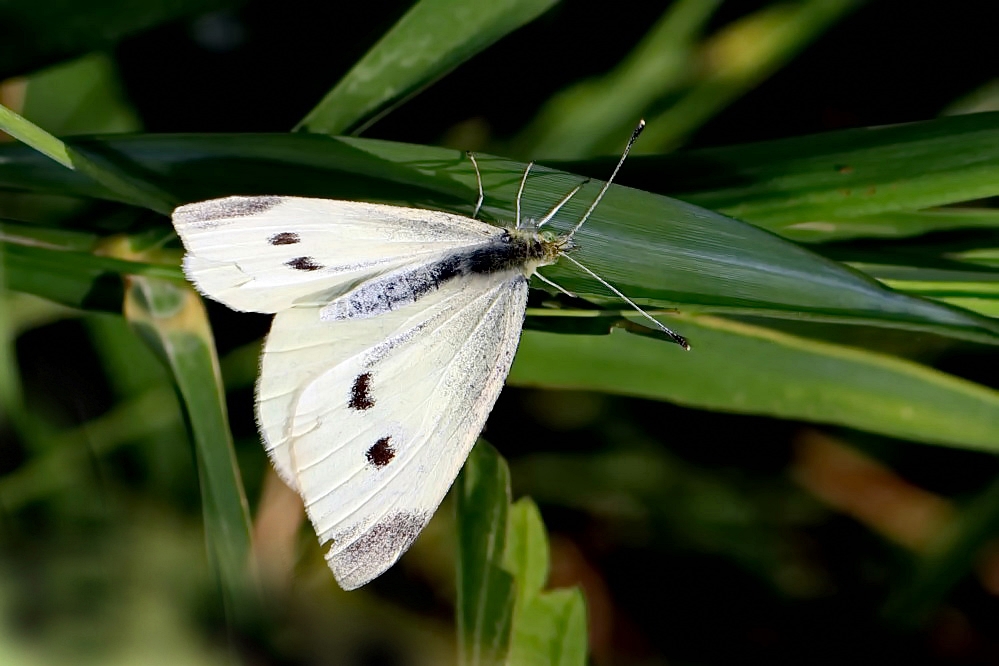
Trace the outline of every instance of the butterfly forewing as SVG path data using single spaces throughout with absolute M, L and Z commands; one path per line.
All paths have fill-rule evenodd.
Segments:
M 464 217 L 442 212 L 359 202 L 279 196 L 251 197 L 235 196 L 181 206 L 174 212 L 173 222 L 188 251 L 184 261 L 185 273 L 202 293 L 236 310 L 271 313 L 295 306 L 324 305 L 359 282 L 415 262 L 428 261 L 454 250 L 482 244 L 502 233 L 501 229 Z

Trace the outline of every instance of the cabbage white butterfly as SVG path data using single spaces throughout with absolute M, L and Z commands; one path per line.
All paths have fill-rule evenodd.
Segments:
M 505 229 L 475 220 L 484 198 L 475 156 L 469 155 L 478 177 L 478 201 L 472 218 L 436 211 L 351 201 L 275 196 L 234 196 L 181 206 L 174 211 L 172 221 L 187 251 L 182 266 L 201 293 L 236 310 L 276 314 L 262 353 L 256 399 L 258 423 L 267 452 L 280 477 L 301 496 L 321 544 L 331 544 L 325 556 L 341 588 L 354 589 L 382 574 L 407 550 L 438 507 L 477 438 L 501 390 L 517 349 L 526 309 L 529 277 L 534 276 L 568 294 L 535 271 L 564 257 L 624 299 L 686 350 L 688 343 L 566 253 L 573 249 L 573 238 L 603 196 L 645 124 L 637 127 L 612 175 L 576 226 L 564 236 L 541 230 L 585 183 L 576 186 L 540 220 L 521 221 L 520 201 L 531 165 L 525 170 L 517 196 L 515 225 Z

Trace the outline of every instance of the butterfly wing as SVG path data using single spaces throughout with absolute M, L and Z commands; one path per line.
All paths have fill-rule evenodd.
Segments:
M 417 301 L 375 317 L 322 321 L 317 308 L 293 308 L 277 313 L 264 349 L 258 392 L 258 418 L 271 458 L 282 477 L 300 493 L 321 543 L 332 542 L 326 557 L 341 587 L 353 590 L 381 574 L 410 546 L 442 500 L 480 432 L 509 372 L 522 328 L 528 289 L 526 277 L 514 270 L 451 280 Z
M 502 233 L 501 229 L 472 219 L 443 212 L 350 201 L 278 196 L 234 196 L 181 206 L 173 212 L 173 223 L 187 250 L 183 265 L 187 276 L 202 293 L 238 311 L 273 313 L 293 306 L 324 305 L 359 282 L 411 263 L 425 261 L 457 249 L 482 243 Z

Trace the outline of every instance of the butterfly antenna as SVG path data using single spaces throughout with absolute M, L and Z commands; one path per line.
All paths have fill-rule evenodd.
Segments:
M 474 168 L 477 182 L 478 196 L 472 218 L 476 218 L 481 209 L 484 199 L 484 194 L 482 181 L 480 171 L 474 155 L 471 151 L 466 151 L 467 156 L 471 162 Z
M 536 229 L 540 229 L 545 224 L 550 221 L 567 202 L 583 187 L 591 181 L 587 178 L 573 189 L 559 202 L 536 224 Z
M 560 255 L 580 268 L 631 306 L 638 312 L 654 324 L 658 329 L 664 333 L 674 342 L 686 350 L 690 352 L 690 346 L 686 339 L 661 323 L 646 312 L 639 306 L 612 285 L 584 265 L 567 254 Z
M 604 184 L 596 198 L 587 210 L 581 219 L 567 236 L 567 240 L 570 240 L 578 230 L 586 221 L 603 197 L 613 181 L 630 151 L 633 145 L 645 127 L 645 121 L 641 119 L 633 132 L 621 157 L 610 177 Z
M 519 229 L 521 225 L 521 200 L 528 175 L 535 163 L 532 161 L 526 166 L 523 176 L 521 180 L 516 199 L 516 218 L 515 229 Z

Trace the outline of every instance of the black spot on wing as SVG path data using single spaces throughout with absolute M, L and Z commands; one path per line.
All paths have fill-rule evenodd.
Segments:
M 297 257 L 286 262 L 286 265 L 297 270 L 306 271 L 313 271 L 321 269 L 322 265 L 317 262 L 311 257 Z
M 376 467 L 380 468 L 388 464 L 395 456 L 395 451 L 390 445 L 391 437 L 386 436 L 380 439 L 367 451 L 366 456 L 367 460 Z
M 369 409 L 374 406 L 374 400 L 371 395 L 370 390 L 372 377 L 371 373 L 363 373 L 356 378 L 352 387 L 350 399 L 348 405 L 352 409 L 360 411 Z
M 281 232 L 268 238 L 268 243 L 271 245 L 287 245 L 299 243 L 301 239 L 299 235 L 293 232 Z

